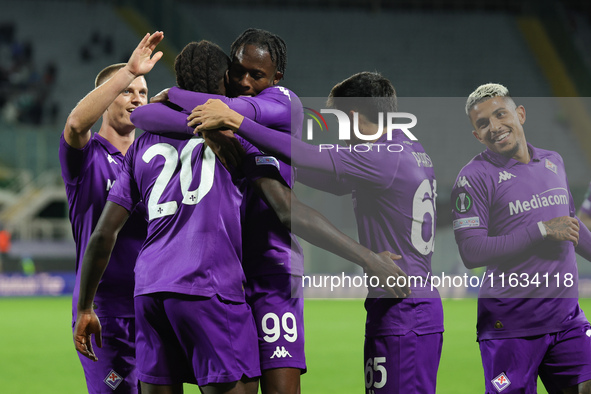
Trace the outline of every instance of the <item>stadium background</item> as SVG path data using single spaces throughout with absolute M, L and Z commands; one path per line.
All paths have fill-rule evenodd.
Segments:
M 482 82 L 503 82 L 528 110 L 525 128 L 528 140 L 537 146 L 558 151 L 565 159 L 574 199 L 579 206 L 591 177 L 589 173 L 591 154 L 591 5 L 581 1 L 404 0 L 398 1 L 374 0 L 272 0 L 182 1 L 178 0 L 110 1 L 16 1 L 0 0 L 0 226 L 12 233 L 12 249 L 0 257 L 0 392 L 29 393 L 43 387 L 60 392 L 80 392 L 84 382 L 70 341 L 68 295 L 73 285 L 74 249 L 57 155 L 58 140 L 69 111 L 93 86 L 94 75 L 107 64 L 125 61 L 143 33 L 162 29 L 166 36 L 159 48 L 166 56 L 147 77 L 151 95 L 175 83 L 171 65 L 177 52 L 189 41 L 209 39 L 228 51 L 232 40 L 247 27 L 263 28 L 283 36 L 288 46 L 288 65 L 283 84 L 306 100 L 326 96 L 334 84 L 359 71 L 379 71 L 391 80 L 398 91 L 400 111 L 415 113 L 419 122 L 414 130 L 434 162 L 438 183 L 438 224 L 433 261 L 433 272 L 460 275 L 467 272 L 461 265 L 451 230 L 449 193 L 459 169 L 483 148 L 470 134 L 470 127 L 463 110 L 466 95 Z M 362 288 L 331 291 L 325 287 L 307 289 L 306 320 L 309 373 L 303 377 L 304 392 L 360 392 L 363 382 L 361 353 L 363 328 Z M 482 375 L 475 338 L 475 290 L 462 287 L 445 290 L 446 334 L 438 392 L 482 392 Z M 356 237 L 350 197 L 334 198 L 298 185 L 296 192 L 302 200 L 320 210 L 344 231 Z M 304 243 L 307 275 L 359 275 L 357 268 Z M 580 261 L 581 295 L 591 294 L 591 263 Z M 352 298 L 348 301 L 316 301 L 311 298 Z

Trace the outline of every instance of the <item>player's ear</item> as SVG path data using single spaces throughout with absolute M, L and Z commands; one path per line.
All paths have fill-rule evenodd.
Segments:
M 516 113 L 518 114 L 518 118 L 521 125 L 522 125 L 525 123 L 526 117 L 526 112 L 524 107 L 522 106 L 524 105 L 521 105 L 516 108 Z
M 479 142 L 484 144 L 484 141 L 483 141 L 475 130 L 473 130 L 472 133 L 474 136 Z
M 276 85 L 283 77 L 283 73 L 279 71 L 276 71 L 273 81 L 273 85 Z
M 353 127 L 354 117 L 355 111 L 353 110 L 349 110 L 347 114 L 350 120 L 351 127 L 352 125 Z

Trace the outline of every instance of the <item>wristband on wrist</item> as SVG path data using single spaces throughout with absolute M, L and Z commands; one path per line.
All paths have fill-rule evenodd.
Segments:
M 542 221 L 540 221 L 536 224 L 538 224 L 538 227 L 544 239 L 546 238 L 548 234 L 547 233 L 546 228 Z

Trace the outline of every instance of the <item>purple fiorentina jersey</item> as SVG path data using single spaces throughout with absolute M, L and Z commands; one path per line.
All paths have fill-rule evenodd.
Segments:
M 411 141 L 399 130 L 394 130 L 390 142 L 385 134 L 372 145 L 371 151 L 365 151 L 364 145 L 357 145 L 357 152 L 344 149 L 337 151 L 330 150 L 338 180 L 347 183 L 353 191 L 353 199 L 360 243 L 375 252 L 390 251 L 401 255 L 403 259 L 395 261 L 407 275 L 423 278 L 423 286 L 418 279 L 416 287 L 411 284 L 412 295 L 408 298 L 401 300 L 386 298 L 384 290 L 371 288 L 365 304 L 367 311 L 366 335 L 404 335 L 410 331 L 420 334 L 443 332 L 443 314 L 441 301 L 438 291 L 425 282 L 431 276 L 431 259 L 433 252 L 436 221 L 435 205 L 436 199 L 436 182 L 432 162 L 419 142 Z
M 69 215 L 76 247 L 76 281 L 73 296 L 73 313 L 74 319 L 78 299 L 81 262 L 88 242 L 105 205 L 109 191 L 115 183 L 123 166 L 124 156 L 109 142 L 96 132 L 83 149 L 75 149 L 68 145 L 62 133 L 59 151 L 59 157 L 69 205 Z M 133 293 L 134 283 L 134 264 L 146 235 L 147 227 L 144 205 L 139 203 L 120 233 L 111 255 L 110 262 L 102 278 L 95 297 L 95 311 L 99 316 L 122 317 L 134 317 Z
M 241 227 L 240 210 L 245 180 L 227 171 L 200 137 L 179 136 L 175 138 L 145 133 L 131 146 L 125 158 L 124 168 L 108 199 L 130 210 L 141 200 L 145 201 L 148 213 L 148 235 L 136 262 L 136 280 L 135 295 L 163 292 L 169 292 L 210 297 L 216 294 L 226 300 L 244 302 L 243 280 L 244 276 L 241 265 Z M 247 142 L 240 140 L 248 153 L 242 167 L 250 180 L 265 176 L 279 178 L 276 159 L 263 155 Z
M 151 104 L 137 108 L 131 118 L 135 125 L 145 131 L 158 133 L 169 132 L 193 133 L 193 129 L 187 127 L 187 115 L 195 106 L 203 104 L 210 98 L 217 98 L 226 103 L 230 108 L 262 125 L 290 134 L 296 138 L 301 139 L 303 116 L 303 109 L 300 99 L 290 90 L 280 86 L 275 86 L 265 89 L 255 97 L 228 98 L 224 96 L 188 91 L 173 87 L 168 92 L 169 100 L 184 109 L 185 113 L 175 111 L 161 104 Z M 303 275 L 303 252 L 295 236 L 279 222 L 275 214 L 251 187 L 245 192 L 243 211 L 244 216 L 243 227 L 243 264 L 246 277 L 279 273 L 289 273 L 295 275 Z M 291 166 L 280 160 L 280 172 L 287 185 L 293 187 L 293 172 Z M 292 124 L 300 127 L 292 128 Z
M 539 335 L 568 329 L 587 321 L 578 304 L 578 276 L 574 247 L 571 242 L 544 241 L 537 223 L 562 216 L 574 216 L 574 204 L 569 188 L 563 161 L 560 155 L 528 145 L 531 160 L 528 165 L 488 150 L 478 155 L 461 170 L 452 193 L 455 237 L 465 262 L 475 260 L 488 267 L 479 293 L 477 330 L 479 339 L 507 338 Z M 484 237 L 494 242 L 493 249 L 484 253 L 463 249 L 462 244 L 472 237 Z M 486 246 L 484 239 L 480 244 Z
M 303 252 L 299 243 L 294 235 L 280 223 L 275 214 L 256 193 L 253 187 L 247 189 L 243 207 L 245 220 L 243 224 L 244 254 L 243 264 L 246 275 L 250 277 L 267 274 L 284 273 L 290 273 L 294 275 L 303 275 Z M 264 90 L 257 96 L 244 98 L 255 106 L 257 114 L 253 120 L 260 124 L 276 130 L 291 134 L 294 138 L 301 139 L 303 119 L 303 108 L 300 100 L 292 91 L 280 86 L 274 86 Z M 289 186 L 293 187 L 293 171 L 290 165 L 280 160 L 280 173 Z M 292 129 L 292 124 L 300 126 Z

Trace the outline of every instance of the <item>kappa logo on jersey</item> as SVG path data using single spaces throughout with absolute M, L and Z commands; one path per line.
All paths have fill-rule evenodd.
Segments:
M 557 165 L 550 161 L 551 160 L 545 159 L 545 167 L 550 170 L 556 174 L 557 174 Z
M 107 158 L 109 163 L 111 163 L 118 164 L 115 159 L 114 160 L 110 154 L 107 154 Z
M 507 377 L 504 372 L 491 381 L 498 392 L 500 392 L 506 389 L 511 383 Z
M 123 378 L 117 373 L 113 370 L 111 370 L 107 376 L 104 381 L 112 390 L 115 390 L 123 380 Z
M 281 346 L 281 349 L 278 345 L 276 348 L 276 349 L 271 357 L 270 356 L 271 359 L 276 357 L 279 358 L 283 358 L 289 356 L 290 358 L 292 357 L 288 351 L 286 350 L 284 346 Z
M 499 172 L 499 179 L 498 183 L 500 183 L 503 181 L 509 180 L 510 179 L 517 176 L 506 171 L 501 171 L 503 172 Z
M 461 187 L 471 187 L 471 186 L 466 176 L 461 176 L 456 183 L 456 187 L 460 188 Z
M 468 212 L 471 208 L 473 204 L 473 200 L 471 196 L 466 192 L 461 192 L 456 199 L 454 207 L 457 212 L 460 213 L 464 213 Z
M 280 170 L 280 166 L 279 162 L 275 157 L 271 156 L 256 156 L 255 159 L 256 165 L 271 165 L 275 166 L 278 170 Z

